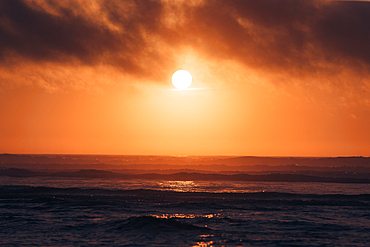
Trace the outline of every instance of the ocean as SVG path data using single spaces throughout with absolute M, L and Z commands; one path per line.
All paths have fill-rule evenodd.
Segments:
M 370 183 L 359 183 L 259 181 L 241 181 L 185 179 L 181 180 L 101 178 L 97 177 L 73 176 L 69 173 L 52 177 L 51 172 L 43 176 L 36 174 L 26 176 L 24 170 L 14 170 L 23 176 L 5 175 L 4 170 L 0 180 L 0 246 L 7 246 L 370 246 Z
M 266 182 L 251 183 L 231 182 L 153 181 L 137 180 L 133 181 L 115 180 L 35 178 L 2 178 L 0 189 L 0 243 L 5 246 L 60 246 L 64 245 L 77 246 L 223 246 L 365 246 L 370 243 L 370 186 L 361 184 Z

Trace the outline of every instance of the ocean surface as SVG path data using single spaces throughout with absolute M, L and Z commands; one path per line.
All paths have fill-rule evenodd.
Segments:
M 22 177 L 0 176 L 0 246 L 7 246 L 370 246 L 370 183 L 271 182 L 229 181 L 184 181 L 104 179 L 94 178 Z

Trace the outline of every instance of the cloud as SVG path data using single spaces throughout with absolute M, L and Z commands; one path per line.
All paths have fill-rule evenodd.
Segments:
M 332 73 L 342 66 L 350 67 L 355 70 L 367 69 L 370 64 L 370 49 L 368 45 L 370 38 L 370 21 L 368 17 L 370 13 L 370 4 L 362 2 L 347 2 L 271 0 L 259 1 L 209 1 L 208 4 L 194 10 L 186 28 L 201 40 L 208 53 L 227 59 L 236 59 L 249 66 L 275 72 L 284 71 L 293 76 L 321 73 Z
M 4 66 L 16 67 L 24 63 L 32 63 L 34 67 L 41 66 L 79 66 L 84 67 L 109 66 L 114 68 L 120 73 L 153 80 L 162 80 L 169 67 L 173 66 L 174 60 L 173 51 L 182 47 L 189 47 L 212 60 L 232 60 L 273 77 L 283 76 L 294 78 L 340 78 L 344 69 L 349 76 L 359 78 L 363 85 L 369 75 L 370 59 L 369 43 L 370 39 L 370 2 L 344 1 L 340 2 L 319 0 L 271 0 L 257 1 L 253 0 L 183 1 L 142 1 L 138 0 L 118 1 L 74 1 L 6 0 L 0 2 L 0 63 Z
M 155 32 L 159 27 L 162 8 L 160 3 L 152 1 L 108 1 L 102 2 L 82 1 L 78 2 L 52 1 L 32 1 L 10 0 L 0 2 L 1 21 L 0 28 L 0 58 L 3 63 L 9 63 L 15 57 L 29 60 L 33 62 L 53 62 L 61 64 L 78 64 L 94 66 L 101 63 L 110 64 L 130 73 L 142 73 L 139 63 L 140 56 L 148 55 L 147 44 L 144 36 Z M 96 13 L 91 15 L 92 7 L 88 3 L 95 3 Z M 148 54 L 153 56 L 156 54 Z

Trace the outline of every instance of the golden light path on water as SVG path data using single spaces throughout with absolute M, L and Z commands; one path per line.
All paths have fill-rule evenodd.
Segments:
M 198 184 L 193 181 L 162 181 L 157 184 L 164 189 L 179 192 L 194 192 L 199 191 L 202 186 Z M 160 214 L 162 215 L 151 214 L 152 217 L 164 219 L 185 219 L 206 218 L 210 219 L 216 217 L 217 218 L 221 217 L 221 213 L 211 214 L 189 214 L 175 213 L 173 214 Z M 191 247 L 206 247 L 213 246 L 214 242 L 212 241 L 207 241 L 207 239 L 215 235 L 210 234 L 202 235 L 198 236 L 204 241 L 197 242 L 197 244 Z M 216 182 L 210 182 L 209 186 L 218 186 L 222 185 L 215 181 Z M 222 192 L 238 192 L 235 190 L 225 190 Z M 208 225 L 204 225 L 204 227 L 208 228 Z
M 165 214 L 159 215 L 151 214 L 150 216 L 157 218 L 164 219 L 188 219 L 203 218 L 207 218 L 209 219 L 215 217 L 217 218 L 222 216 L 221 215 L 220 213 L 217 214 Z M 215 242 L 211 241 L 200 241 L 202 242 L 197 242 L 197 244 L 195 245 L 192 246 L 194 247 L 204 247 L 213 246 L 211 245 Z M 205 239 L 215 236 L 211 234 L 206 234 L 208 235 L 200 235 L 201 240 L 207 240 Z M 204 225 L 205 228 L 209 227 L 206 225 Z
M 157 182 L 158 186 L 164 190 L 169 190 L 177 192 L 204 192 L 208 191 L 207 188 L 213 188 L 213 189 L 217 188 L 217 192 L 220 193 L 236 193 L 240 192 L 247 193 L 258 192 L 261 190 L 252 189 L 254 188 L 249 189 L 245 188 L 245 183 L 233 183 L 233 186 L 226 186 L 225 188 L 225 184 L 217 181 L 212 181 L 204 183 L 200 182 L 197 183 L 193 181 L 163 181 L 161 182 Z
M 174 218 L 174 219 L 178 218 L 182 219 L 187 218 L 187 219 L 200 218 L 211 218 L 216 217 L 221 215 L 219 214 L 204 214 L 206 215 L 200 214 L 164 214 L 160 215 L 153 214 L 149 215 L 158 218 L 169 219 Z M 206 226 L 207 228 L 207 225 Z
M 196 191 L 199 186 L 193 181 L 162 181 L 164 182 L 159 182 L 158 185 L 163 188 L 168 188 L 171 190 L 178 192 L 192 192 Z

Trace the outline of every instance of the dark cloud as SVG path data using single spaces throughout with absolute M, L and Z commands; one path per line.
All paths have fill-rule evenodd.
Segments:
M 184 45 L 193 47 L 198 52 L 207 54 L 215 59 L 231 59 L 239 61 L 247 66 L 267 70 L 276 73 L 287 73 L 293 76 L 331 72 L 338 66 L 346 66 L 354 70 L 366 70 L 370 64 L 370 2 L 346 2 L 294 0 L 229 0 L 207 1 L 198 5 L 183 4 L 179 7 L 165 8 L 169 4 L 158 1 L 104 1 L 100 2 L 98 18 L 104 16 L 100 21 L 86 15 L 81 4 L 69 5 L 61 5 L 59 1 L 47 1 L 48 7 L 54 9 L 57 14 L 29 4 L 21 0 L 5 0 L 0 2 L 0 58 L 3 63 L 12 55 L 20 56 L 36 62 L 41 61 L 64 63 L 78 62 L 87 65 L 105 63 L 113 65 L 129 73 L 140 75 L 147 71 L 140 62 L 143 59 L 159 66 L 167 66 L 172 61 L 170 57 L 162 55 L 162 50 Z M 178 17 L 178 25 L 167 26 L 164 20 L 168 13 Z M 151 43 L 153 37 L 163 42 L 159 48 Z
M 34 61 L 42 61 L 66 63 L 76 60 L 84 64 L 91 65 L 102 62 L 109 63 L 116 63 L 122 68 L 130 72 L 139 72 L 140 69 L 136 61 L 137 56 L 144 51 L 147 45 L 140 31 L 155 32 L 158 28 L 162 7 L 158 2 L 150 1 L 137 1 L 133 3 L 134 14 L 128 17 L 119 12 L 120 1 L 107 1 L 101 6 L 102 14 L 106 14 L 109 22 L 116 26 L 117 30 L 112 29 L 98 21 L 90 19 L 85 16 L 76 14 L 81 6 L 76 5 L 74 9 L 59 6 L 57 1 L 48 1 L 48 7 L 56 10 L 57 14 L 50 13 L 41 8 L 32 7 L 21 0 L 5 0 L 0 2 L 0 19 L 4 22 L 0 27 L 0 59 L 4 60 L 11 54 L 19 55 Z
M 222 54 L 226 57 L 237 59 L 252 67 L 258 67 L 276 71 L 286 71 L 293 74 L 319 73 L 331 66 L 339 65 L 354 66 L 361 64 L 366 66 L 370 65 L 370 50 L 369 46 L 370 40 L 370 3 L 362 2 L 334 2 L 295 0 L 267 0 L 261 1 L 243 0 L 228 1 L 209 1 L 207 5 L 194 9 L 192 17 L 188 24 L 189 29 L 194 31 L 197 36 L 202 38 L 209 53 Z
M 366 64 L 370 64 L 370 45 L 369 47 L 370 39 L 370 2 L 339 2 L 334 4 L 324 6 L 321 11 L 323 16 L 318 20 L 313 33 L 314 34 L 318 44 L 322 47 L 327 49 L 328 53 L 333 57 L 335 57 L 359 60 L 365 62 Z

